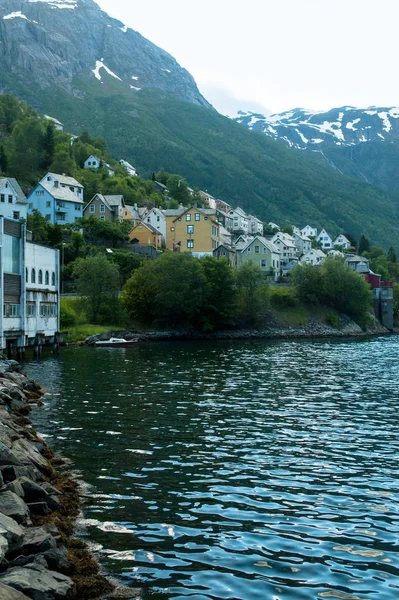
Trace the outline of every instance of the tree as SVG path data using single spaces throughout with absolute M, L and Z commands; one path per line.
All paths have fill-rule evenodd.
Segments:
M 52 163 L 50 167 L 51 171 L 57 173 L 64 173 L 70 176 L 72 175 L 76 167 L 72 156 L 71 155 L 70 147 L 68 143 L 64 143 L 57 145 L 54 154 L 54 158 Z
M 305 304 L 316 305 L 321 301 L 323 283 L 322 282 L 322 275 L 320 269 L 315 267 L 310 264 L 300 264 L 291 271 L 291 277 L 293 285 L 294 285 L 295 293 L 299 301 Z
M 132 273 L 142 265 L 145 259 L 141 256 L 132 252 L 128 251 L 120 250 L 113 250 L 112 254 L 107 255 L 108 260 L 118 265 L 122 280 L 123 286 L 130 277 L 131 277 Z
M 266 310 L 269 305 L 269 287 L 265 276 L 261 268 L 251 262 L 245 262 L 236 270 L 236 283 L 237 297 L 238 313 L 241 323 L 248 326 L 255 327 L 261 324 L 265 315 Z
M 357 248 L 358 244 L 356 239 L 353 234 L 352 234 L 349 232 L 344 232 L 343 234 L 348 240 L 353 248 Z
M 188 205 L 190 198 L 190 194 L 188 190 L 188 185 L 186 181 L 180 175 L 174 174 L 176 175 L 169 175 L 166 185 L 169 193 L 173 199 L 180 203 L 184 205 Z
M 368 239 L 366 238 L 364 234 L 362 234 L 359 242 L 358 251 L 359 255 L 361 255 L 365 252 L 368 252 L 370 249 L 370 243 Z
M 325 305 L 330 306 L 354 318 L 361 318 L 371 311 L 373 294 L 369 284 L 364 279 L 360 274 L 355 272 L 342 262 L 341 258 L 327 258 L 320 269 L 323 283 L 322 301 Z
M 140 268 L 135 271 L 124 287 L 122 302 L 131 317 L 143 323 L 164 327 L 180 328 L 189 327 L 200 328 L 204 303 L 206 296 L 206 280 L 199 260 L 186 253 L 171 253 L 163 255 L 156 260 L 145 262 Z
M 291 236 L 293 235 L 293 226 L 291 225 L 285 225 L 281 230 L 282 232 L 287 234 Z
M 399 319 L 399 283 L 395 283 L 393 287 L 393 311 L 395 322 L 397 323 Z
M 388 261 L 395 263 L 397 262 L 397 258 L 396 253 L 393 247 L 391 245 L 388 250 L 387 257 Z
M 41 145 L 41 149 L 43 154 L 42 165 L 43 169 L 47 170 L 52 163 L 54 159 L 55 147 L 55 128 L 53 122 L 49 121 L 46 128 L 42 141 Z
M 118 294 L 120 287 L 120 276 L 118 266 L 113 264 L 103 255 L 97 255 L 79 259 L 75 263 L 73 271 L 73 278 L 76 283 L 78 293 L 82 296 L 86 298 L 89 319 L 94 322 L 98 322 L 100 318 L 101 310 L 104 305 L 108 307 L 117 306 L 118 300 Z
M 41 145 L 43 137 L 42 123 L 37 117 L 31 116 L 15 125 L 9 141 L 8 163 L 8 169 L 17 179 L 34 181 L 40 172 L 42 161 Z
M 5 153 L 3 145 L 0 145 L 0 171 L 1 173 L 5 173 L 7 170 L 8 161 L 7 163 L 7 157 Z
M 227 258 L 218 259 L 211 256 L 207 256 L 201 259 L 201 265 L 207 284 L 206 294 L 202 316 L 204 323 L 202 328 L 209 329 L 220 329 L 234 324 L 236 314 L 235 287 L 234 273 Z

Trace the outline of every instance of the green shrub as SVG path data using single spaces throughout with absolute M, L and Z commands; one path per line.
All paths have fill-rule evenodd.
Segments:
M 298 306 L 298 299 L 294 295 L 292 288 L 282 288 L 270 287 L 270 300 L 272 307 L 278 310 L 280 309 L 291 308 Z
M 340 321 L 337 315 L 333 313 L 330 313 L 326 315 L 325 320 L 326 324 L 336 329 L 339 329 L 340 323 Z
M 77 325 L 77 316 L 72 306 L 65 303 L 61 300 L 60 309 L 60 315 L 61 329 L 63 329 Z

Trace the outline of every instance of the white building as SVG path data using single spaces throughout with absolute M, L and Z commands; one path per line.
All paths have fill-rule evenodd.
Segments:
M 333 245 L 335 247 L 342 247 L 343 249 L 347 249 L 351 248 L 352 244 L 344 234 L 341 234 L 337 236 L 338 237 L 334 240 Z
M 311 241 L 308 237 L 301 234 L 297 234 L 295 231 L 293 235 L 295 245 L 296 245 L 298 255 L 301 256 L 305 254 L 311 250 Z
M 326 258 L 326 254 L 321 250 L 317 249 L 311 249 L 309 252 L 301 257 L 300 262 L 303 264 L 310 264 L 314 266 L 318 265 L 323 263 Z
M 277 247 L 280 252 L 280 262 L 282 266 L 288 263 L 293 259 L 297 257 L 297 250 L 294 239 L 293 237 L 285 233 L 281 232 L 278 232 L 271 238 L 271 242 Z
M 301 230 L 301 234 L 304 236 L 311 238 L 317 238 L 318 231 L 317 228 L 314 228 L 309 225 L 307 225 Z
M 333 248 L 333 244 L 331 236 L 329 235 L 325 229 L 322 229 L 322 230 L 318 235 L 316 239 L 321 245 L 322 250 L 326 250 L 327 251 Z
M 45 118 L 53 123 L 56 130 L 62 131 L 64 130 L 64 126 L 60 121 L 55 118 L 48 115 L 44 115 Z
M 233 232 L 238 232 L 246 234 L 250 233 L 249 232 L 249 221 L 248 216 L 242 209 L 238 207 L 238 208 L 234 209 L 229 213 L 233 220 Z
M 108 171 L 109 176 L 112 177 L 115 175 L 115 171 L 110 165 L 99 158 L 93 155 L 90 155 L 86 160 L 84 163 L 84 168 L 87 169 L 96 170 L 100 169 L 101 166 L 104 166 Z
M 0 216 L 0 299 L 3 309 L 0 313 L 0 348 L 9 352 L 14 348 L 21 354 L 27 346 L 34 346 L 38 348 L 44 344 L 57 344 L 59 339 L 59 251 L 34 244 L 26 241 L 26 230 L 24 224 Z
M 137 176 L 137 172 L 135 168 L 128 162 L 122 159 L 118 161 L 127 171 L 129 176 Z
M 263 236 L 264 227 L 263 226 L 263 222 L 259 219 L 256 217 L 252 215 L 248 215 L 248 232 L 252 235 L 256 236 L 257 235 Z
M 163 211 L 157 208 L 153 208 L 147 213 L 143 219 L 144 223 L 151 225 L 155 229 L 161 233 L 162 237 L 162 243 L 164 247 L 166 243 L 166 217 Z
M 28 204 L 25 196 L 16 179 L 12 178 L 2 177 L 0 180 L 0 215 L 4 217 L 4 218 L 17 220 L 22 219 L 26 220 Z

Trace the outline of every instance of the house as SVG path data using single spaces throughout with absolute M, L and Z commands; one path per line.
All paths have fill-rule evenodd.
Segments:
M 129 176 L 137 176 L 137 172 L 135 168 L 128 162 L 122 159 L 118 161 L 126 170 Z
M 323 250 L 328 250 L 332 249 L 333 245 L 332 239 L 325 229 L 321 229 L 323 230 L 320 232 L 316 238 L 319 243 L 320 243 L 322 251 Z
M 28 204 L 25 196 L 16 179 L 12 178 L 2 177 L 0 179 L 0 214 L 3 218 L 18 220 L 25 219 L 26 221 Z
M 132 229 L 129 233 L 129 239 L 131 244 L 137 244 L 143 246 L 152 246 L 156 248 L 160 248 L 162 244 L 162 237 L 161 233 L 150 224 L 143 222 L 138 222 Z
M 154 183 L 156 191 L 157 192 L 163 195 L 164 194 L 165 194 L 167 188 L 165 187 L 167 186 L 157 181 L 154 181 Z
M 64 224 L 74 222 L 83 216 L 83 186 L 76 180 L 72 177 L 52 173 L 48 173 L 32 191 L 27 198 L 29 215 L 36 209 L 52 224 Z
M 165 246 L 166 242 L 166 217 L 164 213 L 161 209 L 154 207 L 146 213 L 143 219 L 145 223 L 150 225 L 161 234 L 162 238 L 162 245 Z
M 215 198 L 206 192 L 199 190 L 199 194 L 201 197 L 205 202 L 206 207 L 210 208 L 211 209 L 216 210 L 217 206 L 217 202 Z
M 367 273 L 370 271 L 369 262 L 365 257 L 353 254 L 349 254 L 345 260 L 345 264 L 349 266 L 352 270 L 361 273 Z
M 297 249 L 295 243 L 294 238 L 288 234 L 279 231 L 271 238 L 271 242 L 279 249 L 280 253 L 280 259 L 281 265 L 285 265 L 293 259 L 297 257 Z
M 311 227 L 310 225 L 306 225 L 301 231 L 301 235 L 305 236 L 309 238 L 317 238 L 318 231 L 317 228 Z
M 307 253 L 311 248 L 311 241 L 308 237 L 294 231 L 293 236 L 292 236 L 294 240 L 295 246 L 296 246 L 298 255 L 301 256 Z
M 227 258 L 230 264 L 233 268 L 236 267 L 236 251 L 235 247 L 230 246 L 224 243 L 220 244 L 213 252 L 213 256 L 218 259 L 223 258 Z
M 115 171 L 109 164 L 105 162 L 101 159 L 93 155 L 90 155 L 86 160 L 84 163 L 84 168 L 86 169 L 97 170 L 101 168 L 102 166 L 106 168 L 110 177 L 114 177 L 115 173 Z
M 280 227 L 278 225 L 273 222 L 269 222 L 267 225 L 267 227 L 270 229 L 268 230 L 280 231 Z
M 253 236 L 248 235 L 244 235 L 240 234 L 234 241 L 233 244 L 238 247 L 240 245 L 245 245 L 249 240 L 253 239 Z
M 299 264 L 299 260 L 298 258 L 294 258 L 289 262 L 284 265 L 281 270 L 282 275 L 287 275 Z
M 216 209 L 225 213 L 229 213 L 232 209 L 231 205 L 224 201 L 219 199 L 217 199 L 216 202 Z
M 256 235 L 263 236 L 264 229 L 263 224 L 263 222 L 256 217 L 252 215 L 248 215 L 248 233 L 252 235 Z
M 249 239 L 247 243 L 236 245 L 237 253 L 237 267 L 247 262 L 251 262 L 257 265 L 267 274 L 274 274 L 277 279 L 277 277 L 281 267 L 280 258 L 281 254 L 280 251 L 273 243 L 262 236 L 257 236 L 254 238 Z
M 241 233 L 248 234 L 249 232 L 249 224 L 248 217 L 242 209 L 238 207 L 238 208 L 231 210 L 229 214 L 233 220 L 233 232 L 237 233 Z
M 143 220 L 144 216 L 147 214 L 149 209 L 146 207 L 138 207 L 138 204 L 132 205 L 125 205 L 123 208 L 123 214 L 122 216 L 123 220 L 131 221 L 134 226 L 138 221 Z
M 335 247 L 340 247 L 343 249 L 347 249 L 351 248 L 352 244 L 344 234 L 339 234 L 336 238 L 333 243 L 334 248 Z
M 125 205 L 124 197 L 121 195 L 104 195 L 97 193 L 84 208 L 83 216 L 88 219 L 91 216 L 104 220 L 112 222 L 122 222 Z
M 221 225 L 220 224 L 219 235 L 220 239 L 220 243 L 223 244 L 227 245 L 228 247 L 232 247 L 232 236 L 231 232 Z
M 217 218 L 220 224 L 227 230 L 231 232 L 233 231 L 234 221 L 233 217 L 231 213 L 232 212 L 226 212 L 217 208 L 216 211 Z
M 44 115 L 45 119 L 46 119 L 54 124 L 54 128 L 57 130 L 62 131 L 64 130 L 64 126 L 63 125 L 59 120 L 48 115 Z
M 327 252 L 327 256 L 338 257 L 342 258 L 346 255 L 344 253 L 338 250 L 334 249 Z
M 0 313 L 0 348 L 10 353 L 12 348 L 16 349 L 21 357 L 25 347 L 33 345 L 37 348 L 43 344 L 58 344 L 59 332 L 59 251 L 32 243 L 27 241 L 26 228 L 25 224 L 0 216 L 0 299 L 3 309 Z
M 173 251 L 190 252 L 196 256 L 211 255 L 216 248 L 220 245 L 220 225 L 217 220 L 216 215 L 216 210 L 193 207 L 177 209 L 176 211 L 164 211 L 166 218 L 166 247 Z M 174 212 L 178 214 L 174 216 L 170 215 Z
M 326 257 L 326 255 L 322 250 L 318 249 L 311 249 L 311 250 L 300 258 L 300 262 L 303 264 L 310 264 L 314 266 L 318 265 L 323 263 Z

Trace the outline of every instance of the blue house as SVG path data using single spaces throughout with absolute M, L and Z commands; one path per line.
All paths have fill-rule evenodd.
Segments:
M 30 215 L 36 209 L 52 224 L 64 224 L 74 222 L 83 216 L 83 194 L 84 188 L 77 180 L 72 177 L 52 173 L 48 173 L 32 191 L 28 197 L 28 211 Z

